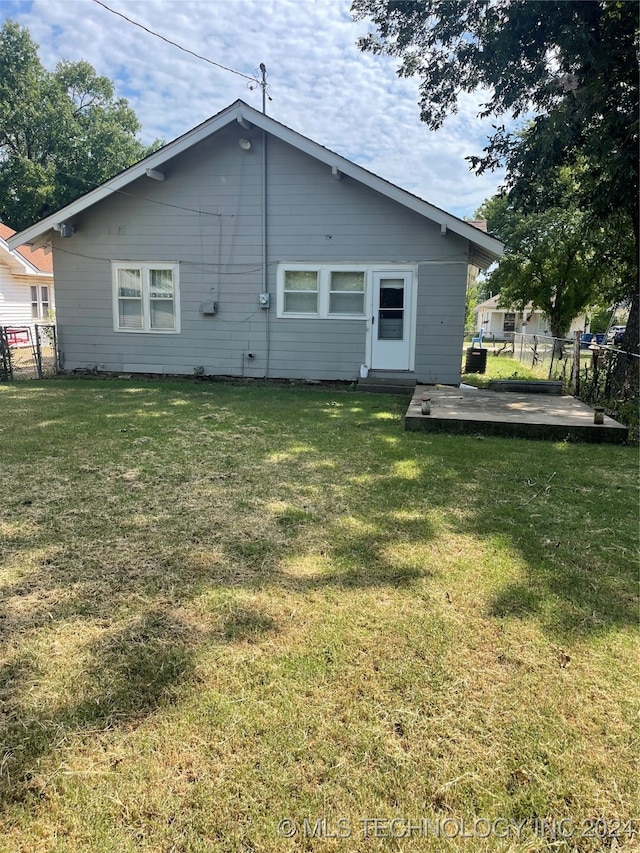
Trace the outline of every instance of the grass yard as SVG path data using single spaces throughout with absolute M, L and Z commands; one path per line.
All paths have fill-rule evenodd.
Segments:
M 637 748 L 637 454 L 634 448 L 403 432 L 405 400 L 328 388 L 131 380 L 66 379 L 0 385 L 2 510 L 0 524 L 0 851 L 271 853 L 283 851 L 593 851 L 637 848 Z
M 486 372 L 482 374 L 475 373 L 463 374 L 462 381 L 467 384 L 471 384 L 481 388 L 487 388 L 491 379 L 549 379 L 549 359 L 548 355 L 541 363 L 532 366 L 532 359 L 529 354 L 522 363 L 507 350 L 502 353 L 501 349 L 504 345 L 498 342 L 487 342 L 485 347 L 487 351 Z M 570 370 L 570 366 L 563 369 L 556 360 L 551 378 L 556 379 L 565 377 Z M 591 362 L 591 353 L 587 351 L 581 351 L 581 369 Z M 465 370 L 467 343 L 465 343 L 462 362 L 462 370 Z M 525 351 L 529 353 L 530 347 Z
M 484 374 L 474 373 L 463 374 L 462 383 L 473 385 L 480 388 L 487 388 L 491 379 L 548 379 L 548 368 L 537 366 L 533 368 L 520 362 L 506 354 L 496 355 L 493 350 L 489 349 L 487 355 L 486 370 Z M 463 370 L 465 369 L 465 361 L 463 357 Z
M 507 349 L 503 351 L 504 343 L 491 341 L 484 341 L 484 347 L 487 351 L 486 372 L 482 374 L 475 373 L 463 374 L 462 381 L 467 384 L 471 384 L 483 388 L 487 387 L 490 379 L 561 379 L 568 384 L 571 372 L 571 360 L 567 365 L 555 359 L 551 377 L 549 377 L 550 358 L 548 354 L 537 364 L 533 364 L 531 345 L 527 345 L 524 351 L 525 355 L 522 362 Z M 592 355 L 589 350 L 581 350 L 580 355 L 581 370 L 591 365 Z M 466 352 L 470 344 L 465 340 L 462 362 L 463 373 L 466 365 Z M 568 344 L 564 351 L 570 356 L 573 348 Z

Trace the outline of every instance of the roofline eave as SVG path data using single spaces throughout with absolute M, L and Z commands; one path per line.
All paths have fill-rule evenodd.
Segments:
M 502 256 L 503 246 L 501 242 L 464 221 L 376 175 L 258 111 L 241 100 L 238 100 L 222 111 L 67 205 L 55 213 L 14 235 L 6 241 L 11 249 L 28 244 L 54 229 L 56 224 L 69 220 L 146 174 L 147 170 L 159 168 L 167 162 L 220 130 L 233 121 L 247 122 L 265 131 L 344 174 L 477 245 L 480 249 L 479 255 L 497 260 Z
M 7 240 L 0 238 L 0 258 L 9 266 L 10 272 L 14 275 L 19 276 L 42 277 L 53 278 L 53 273 L 40 269 L 17 251 L 10 248 Z

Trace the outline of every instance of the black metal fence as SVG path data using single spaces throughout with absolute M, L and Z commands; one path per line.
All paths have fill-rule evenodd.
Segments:
M 582 367 L 580 355 L 580 351 L 576 352 L 573 342 L 565 339 L 556 338 L 546 335 L 537 335 L 514 333 L 512 337 L 511 351 L 514 358 L 530 368 L 543 378 L 551 380 L 561 380 L 566 389 L 569 390 L 576 370 Z
M 616 398 L 625 400 L 637 397 L 638 389 L 634 378 L 638 372 L 639 356 L 608 345 L 585 342 L 578 337 L 573 340 L 560 339 L 541 335 L 530 335 L 515 333 L 512 341 L 506 342 L 498 352 L 506 351 L 509 355 L 528 367 L 541 378 L 561 380 L 565 391 L 579 397 L 587 402 L 596 404 Z M 619 381 L 621 376 L 629 378 L 627 383 Z
M 15 379 L 39 379 L 56 374 L 59 369 L 56 329 L 53 324 L 35 324 L 34 326 L 10 327 L 0 326 L 0 381 L 7 381 Z
M 587 360 L 582 363 L 578 376 L 577 386 L 574 380 L 574 393 L 586 402 L 596 404 L 611 401 L 614 397 L 623 402 L 638 398 L 638 375 L 640 366 L 638 355 L 609 347 L 594 348 Z

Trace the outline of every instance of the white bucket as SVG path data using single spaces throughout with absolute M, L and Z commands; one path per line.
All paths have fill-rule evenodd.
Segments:
M 368 377 L 369 370 L 366 364 L 361 364 L 360 371 L 360 377 L 364 379 Z

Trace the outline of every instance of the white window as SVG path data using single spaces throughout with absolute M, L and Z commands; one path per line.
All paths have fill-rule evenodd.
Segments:
M 318 315 L 318 271 L 312 270 L 284 270 L 283 300 L 283 312 L 290 314 L 305 314 Z
M 179 271 L 178 264 L 117 262 L 113 264 L 114 304 L 114 327 L 115 331 L 158 333 L 175 333 L 180 331 L 179 302 Z
M 364 271 L 330 271 L 329 292 L 329 315 L 345 315 L 360 316 L 364 315 L 365 277 Z
M 32 319 L 36 321 L 48 321 L 50 312 L 49 286 L 42 286 L 32 285 L 30 289 L 31 291 L 31 309 Z
M 364 319 L 366 291 L 367 272 L 364 267 L 349 266 L 307 265 L 282 264 L 278 270 L 278 317 L 354 319 Z

